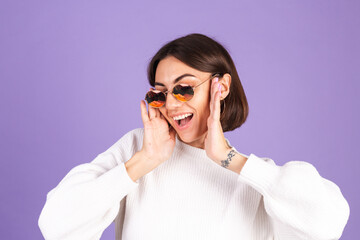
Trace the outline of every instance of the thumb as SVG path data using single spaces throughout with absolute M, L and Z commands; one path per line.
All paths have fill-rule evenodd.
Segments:
M 208 130 L 205 135 L 205 138 L 203 139 L 207 139 L 208 134 Z

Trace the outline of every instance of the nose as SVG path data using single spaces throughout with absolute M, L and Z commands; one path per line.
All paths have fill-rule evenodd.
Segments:
M 181 102 L 178 100 L 176 98 L 172 93 L 168 92 L 166 96 L 165 108 L 166 107 L 168 109 L 172 109 L 177 108 L 181 106 L 182 102 Z

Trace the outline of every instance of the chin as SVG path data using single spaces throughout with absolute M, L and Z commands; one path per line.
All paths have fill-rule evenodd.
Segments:
M 192 134 L 181 134 L 177 133 L 178 136 L 181 141 L 183 142 L 191 145 L 191 143 L 196 142 L 200 140 L 204 134 L 200 136 L 195 136 Z
M 186 135 L 180 134 L 177 132 L 177 134 L 179 138 L 182 142 L 189 143 L 193 142 L 194 140 L 195 139 L 187 134 Z

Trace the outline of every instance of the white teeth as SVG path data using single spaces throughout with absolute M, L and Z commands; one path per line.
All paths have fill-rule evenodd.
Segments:
M 180 120 L 192 115 L 193 114 L 185 114 L 183 115 L 178 116 L 172 118 L 175 120 Z

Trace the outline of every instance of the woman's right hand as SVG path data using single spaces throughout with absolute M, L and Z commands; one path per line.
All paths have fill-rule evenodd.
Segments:
M 157 166 L 170 158 L 174 149 L 176 141 L 176 132 L 174 128 L 170 126 L 167 121 L 158 109 L 149 106 L 149 113 L 147 112 L 145 100 L 141 100 L 141 115 L 144 127 L 144 131 L 143 146 L 141 151 L 148 161 L 152 161 Z

